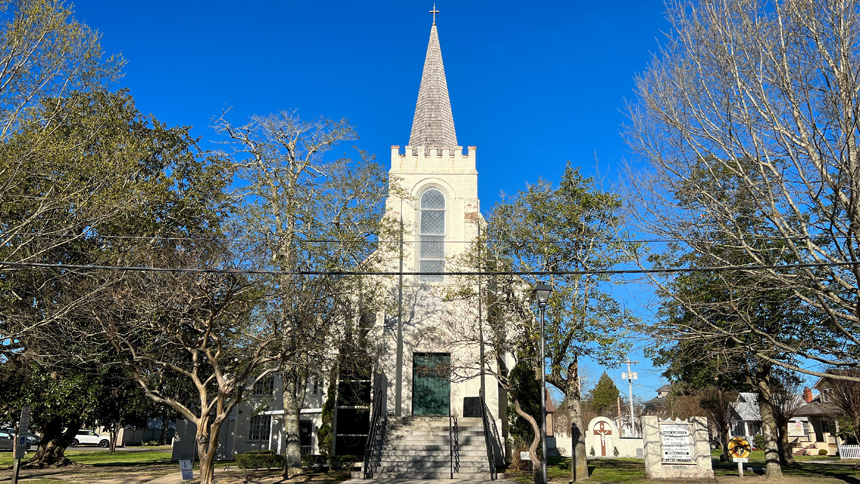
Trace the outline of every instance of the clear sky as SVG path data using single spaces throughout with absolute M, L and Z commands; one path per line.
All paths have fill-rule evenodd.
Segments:
M 170 125 L 190 125 L 206 146 L 217 137 L 210 128 L 212 117 L 231 107 L 230 120 L 239 125 L 250 115 L 295 109 L 301 118 L 348 118 L 362 138 L 356 145 L 376 156 L 388 168 L 391 145 L 407 145 L 430 31 L 432 1 L 398 0 L 355 1 L 293 0 L 248 1 L 78 0 L 74 16 L 102 33 L 102 46 L 107 54 L 121 53 L 128 63 L 117 87 L 128 87 L 140 110 Z M 669 27 L 662 0 L 626 0 L 607 2 L 477 0 L 437 1 L 437 24 L 459 145 L 476 147 L 482 212 L 487 213 L 502 192 L 513 193 L 539 178 L 558 180 L 568 159 L 589 175 L 600 175 L 606 189 L 618 183 L 621 161 L 630 157 L 620 135 L 626 100 L 633 97 L 633 76 L 644 69 Z M 639 381 L 633 392 L 647 401 L 663 383 L 639 353 Z M 608 371 L 624 394 L 628 388 L 618 369 Z M 603 369 L 592 363 L 595 383 Z

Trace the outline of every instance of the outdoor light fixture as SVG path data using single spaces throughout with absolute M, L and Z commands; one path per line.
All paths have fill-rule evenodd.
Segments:
M 550 285 L 542 283 L 538 283 L 535 287 L 534 291 L 537 299 L 538 304 L 540 308 L 545 308 L 553 288 Z
M 534 291 L 540 312 L 541 336 L 540 356 L 541 372 L 541 438 L 543 453 L 541 461 L 542 471 L 542 483 L 547 484 L 547 458 L 548 454 L 546 440 L 546 396 L 545 373 L 545 341 L 544 318 L 545 309 L 552 291 L 552 286 L 542 283 L 538 283 L 535 287 Z

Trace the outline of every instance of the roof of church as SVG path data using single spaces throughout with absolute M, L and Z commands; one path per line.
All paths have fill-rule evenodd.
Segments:
M 457 145 L 452 112 L 436 26 L 434 21 L 431 31 L 416 107 L 409 143 L 412 147 L 422 146 L 454 149 Z

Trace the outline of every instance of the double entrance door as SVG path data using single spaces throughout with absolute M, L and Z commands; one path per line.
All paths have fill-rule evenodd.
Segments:
M 450 353 L 413 353 L 413 372 L 412 379 L 413 385 L 412 400 L 412 415 L 450 415 Z

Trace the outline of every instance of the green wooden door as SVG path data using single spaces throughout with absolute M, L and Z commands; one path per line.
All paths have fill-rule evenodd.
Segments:
M 413 415 L 449 415 L 450 403 L 450 354 L 434 353 L 413 353 Z

